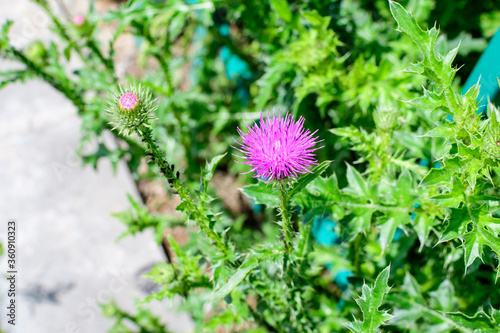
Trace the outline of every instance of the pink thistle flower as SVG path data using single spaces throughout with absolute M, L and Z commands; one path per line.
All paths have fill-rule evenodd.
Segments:
M 265 178 L 267 183 L 275 179 L 281 180 L 292 177 L 296 178 L 301 174 L 310 173 L 310 168 L 318 163 L 316 162 L 314 151 L 323 147 L 314 148 L 315 145 L 323 140 L 317 141 L 318 137 L 313 137 L 317 130 L 312 133 L 303 127 L 305 120 L 302 116 L 296 123 L 291 115 L 287 113 L 283 119 L 280 111 L 277 117 L 273 114 L 272 119 L 267 111 L 267 119 L 264 120 L 262 112 L 259 125 L 255 124 L 251 127 L 245 122 L 248 128 L 248 133 L 244 133 L 238 128 L 238 132 L 242 138 L 241 144 L 235 140 L 240 146 L 239 148 L 233 147 L 244 154 L 245 156 L 233 155 L 247 160 L 246 161 L 237 163 L 249 164 L 252 168 L 246 173 L 255 172 L 253 178 Z
M 78 26 L 82 25 L 85 21 L 85 19 L 83 15 L 79 14 L 73 16 L 73 23 Z
M 118 104 L 121 109 L 125 111 L 129 111 L 134 109 L 139 103 L 139 101 L 137 97 L 134 93 L 129 92 L 122 95 L 119 99 Z

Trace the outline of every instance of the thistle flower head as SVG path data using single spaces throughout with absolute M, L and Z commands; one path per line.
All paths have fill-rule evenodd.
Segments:
M 131 93 L 126 93 L 121 96 L 118 101 L 118 106 L 124 111 L 131 111 L 136 108 L 139 104 L 139 100 L 135 94 L 130 92 Z
M 322 140 L 317 141 L 318 137 L 313 135 L 318 131 L 312 132 L 304 128 L 304 123 L 305 119 L 301 116 L 297 121 L 288 113 L 282 119 L 280 111 L 277 117 L 273 112 L 272 119 L 267 111 L 267 118 L 265 120 L 261 111 L 260 123 L 252 126 L 247 124 L 248 130 L 247 134 L 238 128 L 238 132 L 242 138 L 241 144 L 235 140 L 241 147 L 233 147 L 245 155 L 243 156 L 234 155 L 247 161 L 237 162 L 238 163 L 250 164 L 251 168 L 249 172 L 254 172 L 253 178 L 264 178 L 269 182 L 276 179 L 283 180 L 286 178 L 299 177 L 300 174 L 311 173 L 310 169 L 316 162 L 314 151 L 323 147 L 314 148 L 315 145 Z
M 106 117 L 116 126 L 113 128 L 120 128 L 120 133 L 124 132 L 129 134 L 135 131 L 141 127 L 150 127 L 149 120 L 154 119 L 152 115 L 156 108 L 151 95 L 148 90 L 140 86 L 120 86 L 116 91 L 111 94 L 106 112 Z
M 74 24 L 78 26 L 82 25 L 85 21 L 85 20 L 84 16 L 80 14 L 77 14 L 73 16 L 73 20 L 72 18 Z

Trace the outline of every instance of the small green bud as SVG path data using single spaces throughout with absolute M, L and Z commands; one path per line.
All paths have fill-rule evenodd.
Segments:
M 129 134 L 134 132 L 142 127 L 150 127 L 149 120 L 154 119 L 153 112 L 157 109 L 150 91 L 140 86 L 131 86 L 127 87 L 121 86 L 112 94 L 109 100 L 109 105 L 106 111 L 106 115 L 110 122 L 116 126 L 112 129 L 120 128 L 120 133 L 124 132 Z
M 67 25 L 68 32 L 71 36 L 73 38 L 78 40 L 82 38 L 82 36 L 86 36 L 90 37 L 96 29 L 97 25 L 97 21 L 90 16 L 86 17 L 81 14 L 77 14 L 72 17 L 71 23 Z
M 43 43 L 39 41 L 36 41 L 32 43 L 26 48 L 25 53 L 26 57 L 34 63 L 40 66 L 46 63 L 48 54 L 47 53 L 46 49 Z
M 164 285 L 169 283 L 173 281 L 175 277 L 175 271 L 172 265 L 168 263 L 164 262 L 162 262 L 153 267 L 151 273 L 144 274 L 144 277 L 150 278 L 152 280 L 157 284 L 160 285 Z
M 111 318 L 118 314 L 118 309 L 115 303 L 111 303 L 107 304 L 101 305 L 103 315 L 106 317 Z
M 379 107 L 374 111 L 373 116 L 377 128 L 378 128 L 383 131 L 387 132 L 392 131 L 392 130 L 396 125 L 396 118 L 397 114 L 392 108 L 384 107 Z

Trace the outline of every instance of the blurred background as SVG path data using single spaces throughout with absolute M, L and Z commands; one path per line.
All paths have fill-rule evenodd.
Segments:
M 0 218 L 3 226 L 10 218 L 18 223 L 18 325 L 13 327 L 0 320 L 5 332 L 106 332 L 115 322 L 105 316 L 107 311 L 116 315 L 117 309 L 98 306 L 114 300 L 124 312 L 134 313 L 134 300 L 143 299 L 158 287 L 142 275 L 170 255 L 164 234 L 174 235 L 181 245 L 189 243 L 190 234 L 182 225 L 182 216 L 174 210 L 178 203 L 153 166 L 148 166 L 134 141 L 112 133 L 102 114 L 107 93 L 119 83 L 140 82 L 151 89 L 160 103 L 154 128 L 160 145 L 187 182 L 197 186 L 201 167 L 214 155 L 229 152 L 214 177 L 213 185 L 219 199 L 214 205 L 224 211 L 222 227 L 230 226 L 241 244 L 251 243 L 257 236 L 251 231 L 265 229 L 266 212 L 239 193 L 238 188 L 253 181 L 249 175 L 240 175 L 246 168 L 233 162 L 230 145 L 242 121 L 256 119 L 260 110 L 282 109 L 307 118 L 306 127 L 319 128 L 319 136 L 325 139 L 325 148 L 319 151 L 318 161 L 335 158 L 331 166 L 343 187 L 347 162 L 365 165 L 359 154 L 364 153 L 363 138 L 354 131 L 330 132 L 331 128 L 361 127 L 370 133 L 389 118 L 403 126 L 395 133 L 397 143 L 386 149 L 401 152 L 400 158 L 413 161 L 417 173 L 425 174 L 435 155 L 424 138 L 410 140 L 406 132 L 422 132 L 433 120 L 401 101 L 414 98 L 427 83 L 422 78 L 407 75 L 401 71 L 420 56 L 408 37 L 397 32 L 386 1 L 345 0 L 273 1 L 82 1 L 58 0 L 48 1 L 0 1 L 0 22 L 13 21 L 10 31 L 1 34 L 0 85 Z M 461 44 L 455 63 L 460 68 L 455 85 L 463 86 L 500 24 L 500 1 L 449 1 L 411 0 L 402 2 L 423 26 L 432 27 L 437 20 L 442 33 L 437 47 L 444 52 Z M 152 302 L 149 307 L 172 332 L 191 332 L 195 329 L 188 313 L 177 309 L 178 300 Z M 144 205 L 156 219 L 141 221 L 136 204 Z M 6 256 L 1 256 L 0 267 L 6 267 Z M 124 233 L 135 236 L 115 240 Z M 397 118 L 386 115 L 398 109 Z M 6 244 L 4 226 L 1 241 Z M 8 285 L 1 279 L 1 291 Z

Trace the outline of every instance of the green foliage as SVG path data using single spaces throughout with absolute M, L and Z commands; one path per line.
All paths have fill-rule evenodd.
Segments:
M 114 216 L 127 226 L 127 230 L 118 237 L 118 239 L 141 232 L 148 228 L 153 228 L 155 232 L 155 239 L 159 244 L 162 240 L 164 230 L 168 227 L 182 224 L 183 222 L 167 217 L 169 216 L 156 215 L 149 213 L 147 208 L 142 206 L 129 195 L 127 194 L 131 207 L 128 211 L 111 214 Z
M 445 57 L 435 52 L 435 45 L 438 35 L 436 27 L 426 31 L 421 30 L 411 15 L 401 5 L 390 1 L 391 10 L 401 31 L 409 35 L 422 52 L 424 60 L 413 65 L 408 71 L 426 76 L 433 84 L 423 97 L 408 102 L 429 108 L 431 111 L 438 108 L 452 115 L 454 120 L 448 126 L 448 131 L 434 131 L 432 135 L 446 138 L 451 150 L 441 158 L 444 163 L 443 168 L 430 170 L 422 181 L 422 185 L 441 184 L 442 192 L 428 199 L 436 205 L 448 208 L 447 226 L 442 235 L 440 242 L 450 241 L 458 238 L 463 244 L 466 270 L 477 258 L 483 259 L 483 248 L 487 246 L 498 255 L 500 254 L 500 241 L 498 237 L 497 220 L 491 216 L 491 205 L 496 206 L 497 197 L 485 197 L 484 194 L 495 187 L 490 180 L 490 170 L 497 165 L 491 157 L 491 153 L 485 150 L 486 138 L 496 125 L 496 114 L 489 119 L 482 119 L 477 113 L 477 98 L 479 89 L 478 85 L 474 86 L 463 97 L 452 90 L 452 83 L 457 70 L 451 66 L 459 48 L 451 50 Z
M 159 285 L 166 284 L 170 283 L 175 277 L 175 272 L 171 264 L 164 262 L 161 263 L 154 266 L 151 272 L 144 275 L 144 277 L 150 278 L 152 280 L 157 284 Z
M 138 332 L 161 333 L 169 333 L 170 331 L 161 323 L 160 319 L 154 316 L 149 310 L 144 308 L 141 306 L 137 306 L 137 314 L 131 314 L 123 310 L 113 301 L 109 303 L 100 305 L 104 316 L 114 320 L 114 324 L 108 331 L 108 333 L 133 333 Z
M 393 317 L 385 311 L 378 310 L 381 306 L 385 296 L 389 292 L 390 288 L 387 285 L 390 273 L 390 266 L 387 266 L 377 277 L 373 287 L 369 287 L 364 283 L 362 287 L 362 295 L 356 299 L 356 302 L 360 307 L 363 314 L 363 319 L 362 321 L 355 319 L 354 322 L 346 325 L 352 332 L 363 332 L 370 333 L 378 331 L 378 328 L 387 321 Z
M 245 186 L 242 191 L 248 198 L 252 200 L 257 204 L 263 204 L 269 207 L 274 207 L 278 205 L 278 197 L 277 199 L 276 191 L 273 186 L 260 180 L 258 184 L 250 185 Z
M 211 302 L 214 302 L 219 300 L 227 295 L 250 274 L 251 271 L 258 267 L 259 262 L 257 258 L 251 257 L 250 260 L 245 261 L 242 266 L 237 269 L 232 277 L 225 283 L 219 288 L 214 291 Z
M 497 332 L 500 326 L 500 318 L 499 311 L 495 309 L 491 309 L 490 314 L 488 314 L 483 310 L 480 311 L 473 316 L 468 316 L 461 313 L 448 313 L 446 316 L 453 321 L 456 329 L 462 332 L 475 332 L 479 331 L 488 333 Z
M 248 185 L 240 190 L 249 198 L 258 204 L 263 204 L 269 207 L 276 207 L 278 204 L 277 191 L 275 185 L 278 183 L 268 184 L 260 180 L 258 184 Z M 302 190 L 316 178 L 320 176 L 329 166 L 331 162 L 329 161 L 324 161 L 311 170 L 311 172 L 294 181 L 291 189 L 288 194 L 290 198 L 291 198 Z

